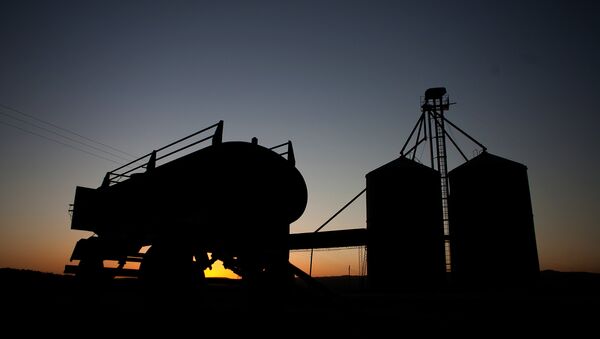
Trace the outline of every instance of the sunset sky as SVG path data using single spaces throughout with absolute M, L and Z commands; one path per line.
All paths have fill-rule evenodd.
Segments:
M 261 145 L 273 146 L 289 140 L 293 141 L 298 166 L 309 187 L 309 202 L 304 216 L 292 225 L 292 233 L 312 231 L 365 187 L 365 174 L 396 157 L 420 114 L 419 99 L 428 87 L 445 86 L 455 104 L 446 116 L 484 144 L 490 152 L 528 166 L 539 255 L 542 269 L 600 272 L 600 111 L 597 102 L 600 97 L 600 2 L 594 1 L 86 1 L 1 1 L 0 5 L 0 203 L 0 266 L 61 273 L 77 240 L 90 234 L 71 230 L 67 210 L 77 186 L 98 187 L 104 175 L 124 160 L 51 133 L 48 129 L 87 143 L 92 143 L 42 122 L 47 122 L 137 156 L 224 119 L 224 141 L 258 138 Z M 344 274 L 358 263 L 356 249 L 334 252 L 318 252 L 314 262 L 316 275 Z M 365 203 L 364 196 L 325 229 L 365 228 Z M 296 263 L 306 269 L 308 255 L 304 252 L 292 254 Z M 126 155 L 93 143 L 97 148 L 131 159 Z M 475 147 L 465 142 L 463 151 L 471 155 Z M 37 119 L 9 110 L 9 106 Z

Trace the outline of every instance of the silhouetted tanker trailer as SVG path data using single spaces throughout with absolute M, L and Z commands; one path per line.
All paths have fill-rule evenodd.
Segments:
M 217 124 L 164 147 L 112 172 L 108 172 L 101 187 L 94 189 L 77 186 L 72 212 L 72 229 L 92 231 L 96 236 L 80 240 L 75 247 L 71 260 L 79 260 L 79 266 L 67 266 L 66 272 L 86 277 L 128 275 L 133 271 L 124 269 L 124 264 L 129 261 L 141 262 L 138 274 L 150 280 L 188 280 L 192 277 L 203 277 L 203 271 L 218 259 L 244 279 L 267 277 L 271 280 L 275 277 L 284 278 L 289 275 L 288 261 L 289 251 L 289 225 L 303 215 L 307 202 L 307 188 L 303 177 L 296 168 L 291 141 L 270 149 L 259 145 L 255 139 L 251 142 L 222 142 L 222 121 Z M 158 166 L 157 162 L 178 152 L 212 139 L 210 145 Z M 213 130 L 215 134 L 169 152 L 170 149 L 197 135 Z M 118 268 L 104 268 L 103 260 L 115 260 L 119 262 Z M 140 248 L 152 245 L 146 254 L 139 254 Z M 286 145 L 288 149 L 282 154 L 275 152 Z

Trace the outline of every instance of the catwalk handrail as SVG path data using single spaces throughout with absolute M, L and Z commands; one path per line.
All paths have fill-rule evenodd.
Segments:
M 295 157 L 293 149 L 292 142 L 288 140 L 288 141 L 270 148 L 269 149 L 275 152 L 279 152 L 279 150 L 277 149 L 287 146 L 287 151 L 281 152 L 283 153 L 277 153 L 282 156 L 287 155 L 287 159 L 294 165 L 295 165 Z
M 216 143 L 220 143 L 222 139 L 223 122 L 222 120 L 214 124 L 189 135 L 185 137 L 172 142 L 167 145 L 142 156 L 134 160 L 111 171 L 107 172 L 103 186 L 121 182 L 120 178 L 129 178 L 131 173 L 142 168 L 148 169 L 151 162 L 153 167 L 156 161 L 163 159 L 177 153 L 203 142 L 212 139 L 214 144 Z M 156 157 L 157 153 L 172 147 L 211 129 L 215 129 L 214 133 L 211 135 L 181 147 L 161 156 Z M 119 171 L 127 168 L 137 163 L 141 163 L 134 167 L 118 173 Z

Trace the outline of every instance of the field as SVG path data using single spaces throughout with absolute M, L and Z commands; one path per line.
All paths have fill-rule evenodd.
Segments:
M 596 332 L 600 316 L 600 274 L 543 271 L 537 286 L 524 290 L 494 290 L 462 291 L 454 289 L 419 291 L 397 291 L 393 293 L 376 293 L 365 290 L 360 277 L 331 277 L 318 279 L 329 291 L 308 288 L 300 283 L 287 292 L 249 291 L 240 280 L 210 279 L 205 286 L 161 288 L 143 286 L 137 280 L 122 279 L 100 286 L 82 285 L 72 277 L 24 270 L 0 269 L 0 280 L 4 329 L 17 329 L 20 334 L 52 333 L 63 334 L 151 335 L 166 333 L 176 337 L 262 335 L 270 337 L 328 336 L 375 337 L 425 336 L 438 333 L 475 335 L 479 337 L 488 337 L 502 333 L 518 335 L 516 333 L 547 334 L 567 333 L 573 335 Z

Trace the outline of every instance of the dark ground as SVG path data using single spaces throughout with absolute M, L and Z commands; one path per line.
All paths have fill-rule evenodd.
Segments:
M 0 269 L 1 327 L 6 331 L 15 329 L 20 336 L 42 333 L 62 336 L 105 335 L 151 335 L 166 333 L 174 337 L 182 337 L 259 335 L 268 337 L 333 336 L 368 337 L 421 337 L 441 332 L 452 334 L 488 337 L 503 334 L 518 336 L 523 335 L 565 334 L 571 337 L 596 336 L 600 327 L 600 274 L 543 271 L 537 286 L 527 289 L 463 291 L 448 289 L 434 291 L 379 293 L 365 291 L 359 278 L 340 277 L 320 278 L 321 282 L 335 293 L 328 295 L 300 285 L 288 294 L 265 292 L 249 293 L 242 282 L 223 279 L 211 279 L 205 287 L 160 289 L 145 287 L 135 280 L 120 279 L 103 286 L 84 286 L 72 277 L 25 270 Z

